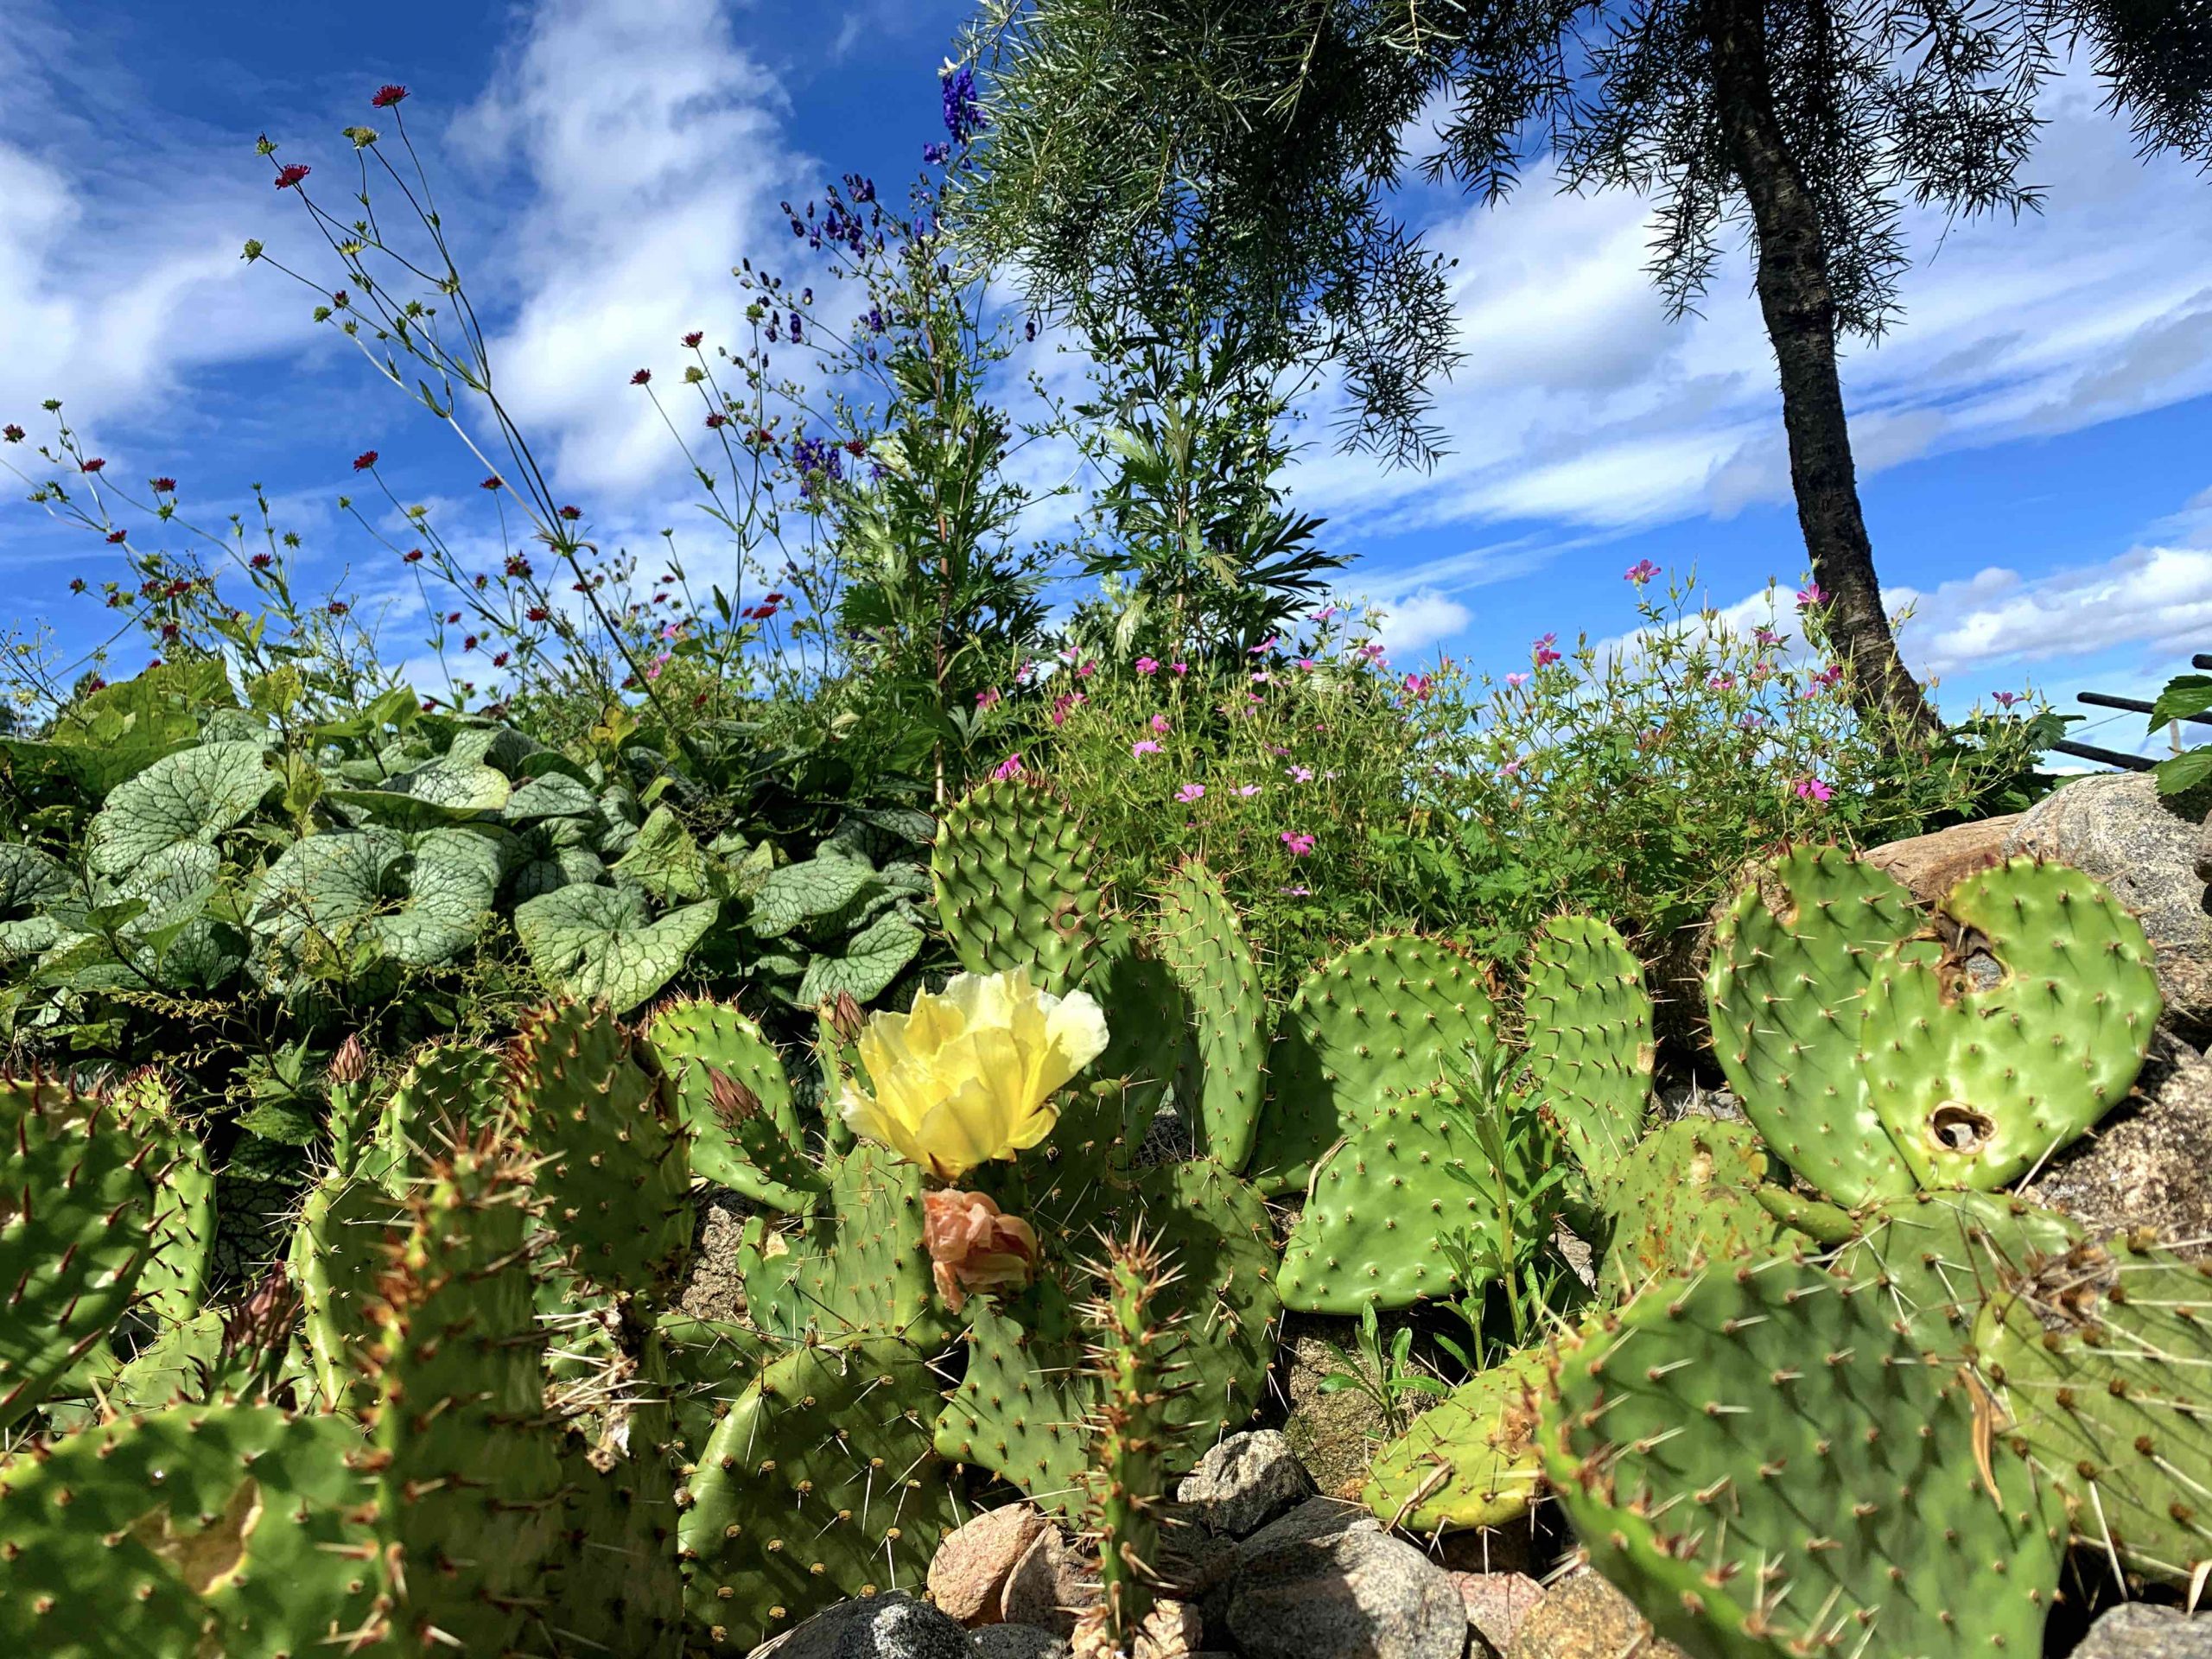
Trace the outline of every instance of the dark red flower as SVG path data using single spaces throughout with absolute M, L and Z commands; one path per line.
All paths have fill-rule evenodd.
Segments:
M 174 622 L 164 623 L 160 631 L 160 635 L 164 640 L 172 641 L 177 639 L 180 633 L 180 626 Z
M 857 457 L 866 454 L 867 446 L 864 441 L 857 439 L 845 441 L 843 447 L 849 454 Z
M 494 668 L 504 668 L 510 660 L 510 652 L 501 652 L 492 659 Z
M 70 582 L 70 590 L 73 593 L 82 593 L 86 591 L 87 584 L 83 578 L 76 578 Z
M 650 384 L 652 377 L 650 369 L 639 368 L 631 378 L 630 385 L 641 386 Z
M 519 554 L 509 556 L 505 567 L 505 575 L 512 578 L 527 580 L 532 574 L 532 568 L 526 557 Z
M 311 169 L 307 164 L 288 164 L 281 168 L 275 181 L 275 187 L 280 190 L 296 187 L 309 175 Z
M 394 84 L 385 84 L 378 89 L 371 100 L 372 107 L 381 109 L 395 105 L 409 96 L 408 90 L 404 86 Z
M 497 491 L 504 486 L 503 480 L 497 474 L 487 477 L 480 482 L 480 488 L 488 491 Z
M 715 412 L 705 416 L 705 425 L 710 429 L 717 429 L 727 423 L 727 416 L 721 413 Z
M 696 348 L 702 343 L 703 336 L 702 331 L 693 331 L 683 335 L 682 344 L 688 348 Z
M 368 470 L 375 467 L 378 459 L 378 452 L 373 449 L 370 449 L 364 452 L 354 459 L 352 464 L 353 470 L 359 472 Z
M 104 469 L 106 463 L 103 458 L 94 457 L 84 461 L 81 469 L 85 474 L 97 474 Z
M 336 600 L 329 601 L 327 607 L 328 613 L 334 616 L 341 616 L 347 613 L 349 607 L 346 601 Z
M 108 683 L 104 678 L 95 677 L 90 683 L 90 690 L 95 691 L 105 690 Z
M 407 550 L 403 556 L 403 562 L 411 564 L 421 562 L 424 556 L 423 550 L 416 548 Z
M 571 505 L 561 506 L 558 510 L 558 516 L 565 520 L 573 521 L 580 519 L 582 515 L 580 508 Z
M 461 617 L 461 612 L 457 611 L 448 613 L 446 620 L 448 624 L 458 624 Z
M 474 634 L 465 636 L 462 647 L 464 651 L 474 651 L 479 644 L 479 637 Z
M 11 443 L 22 442 L 26 435 L 24 429 L 18 424 L 10 423 L 3 427 L 0 427 L 0 439 Z
M 176 480 L 173 478 L 164 476 L 156 478 L 150 480 L 150 486 L 155 492 L 174 493 L 177 487 Z
M 271 555 L 264 552 L 253 555 L 250 562 L 252 568 L 256 569 L 268 569 L 273 562 Z
M 126 539 L 127 531 L 119 528 L 108 533 L 105 538 L 108 544 L 119 544 Z
M 535 623 L 543 623 L 547 620 L 548 613 L 542 607 L 532 607 L 527 609 L 524 614 L 527 620 Z
M 787 596 L 780 592 L 771 592 L 766 595 L 765 602 L 772 605 L 779 605 L 785 601 Z

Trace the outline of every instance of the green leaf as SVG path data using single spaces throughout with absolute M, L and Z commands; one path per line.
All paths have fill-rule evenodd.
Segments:
M 810 918 L 829 915 L 853 902 L 871 884 L 880 880 L 876 872 L 863 862 L 832 855 L 787 865 L 772 871 L 762 882 L 753 899 L 748 923 L 753 931 L 763 938 L 779 938 Z
M 379 788 L 333 790 L 326 798 L 355 811 L 367 822 L 392 828 L 410 830 L 473 822 L 505 809 L 513 792 L 505 775 L 492 767 L 474 761 L 436 759 L 397 774 Z
M 76 883 L 65 865 L 40 849 L 18 843 L 0 843 L 0 963 L 50 949 L 63 931 L 61 921 L 46 912 L 70 902 L 76 894 Z
M 476 938 L 493 904 L 501 872 L 498 844 L 489 837 L 464 829 L 445 828 L 426 831 L 413 838 L 404 901 L 397 911 L 376 918 L 374 930 L 386 954 L 397 963 L 417 967 L 435 966 L 449 960 Z
M 629 848 L 613 867 L 617 877 L 633 880 L 662 902 L 696 899 L 708 895 L 708 872 L 705 858 L 690 832 L 667 806 L 654 808 Z
M 172 847 L 189 842 L 209 844 L 250 814 L 279 780 L 264 765 L 262 747 L 248 741 L 207 744 L 163 757 L 114 790 L 90 829 L 89 855 L 93 868 L 106 874 L 121 874 Z
M 908 918 L 896 912 L 885 914 L 848 941 L 842 954 L 817 953 L 810 963 L 794 999 L 801 1007 L 817 1007 L 843 990 L 863 1005 L 882 993 L 919 952 L 925 936 Z
M 2166 722 L 2212 711 L 2212 676 L 2188 673 L 2169 681 L 2156 699 L 2147 721 L 2152 730 Z
M 645 903 L 635 889 L 569 887 L 530 900 L 514 912 L 514 925 L 536 974 L 549 988 L 588 999 L 606 999 L 617 1013 L 626 1012 L 653 995 L 679 972 L 690 952 L 714 922 L 718 906 L 711 901 L 693 905 L 649 921 Z
M 2165 795 L 2180 794 L 2212 777 L 2212 745 L 2193 749 L 2160 762 L 2154 769 L 2160 792 Z
M 580 779 L 564 772 L 549 772 L 531 778 L 516 787 L 503 811 L 507 821 L 518 823 L 550 817 L 589 818 L 597 809 L 590 791 Z

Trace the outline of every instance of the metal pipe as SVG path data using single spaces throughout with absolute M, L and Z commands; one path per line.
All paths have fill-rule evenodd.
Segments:
M 2146 772 L 2152 770 L 2158 763 L 2145 757 L 2064 740 L 2052 743 L 2051 747 L 2056 752 L 2130 771 Z
M 2154 704 L 2146 701 L 2094 692 L 2077 693 L 2077 701 L 2086 704 L 2149 715 L 2154 711 Z M 2176 716 L 2179 719 L 2198 724 L 2212 725 L 2212 715 L 2197 714 Z

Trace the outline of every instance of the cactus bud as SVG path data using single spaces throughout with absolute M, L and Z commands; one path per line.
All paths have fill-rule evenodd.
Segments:
M 849 991 L 840 990 L 829 1006 L 829 1015 L 832 1028 L 841 1043 L 850 1044 L 857 1041 L 864 1025 L 864 1016 L 859 1004 Z
M 716 1115 L 725 1124 L 732 1126 L 758 1118 L 761 1109 L 761 1100 L 753 1090 L 720 1070 L 709 1068 L 709 1097 Z
M 328 1081 L 336 1085 L 350 1085 L 364 1079 L 371 1071 L 371 1056 L 357 1032 L 348 1036 L 334 1052 L 328 1066 Z

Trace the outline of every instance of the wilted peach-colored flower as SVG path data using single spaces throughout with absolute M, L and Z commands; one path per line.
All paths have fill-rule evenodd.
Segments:
M 949 1308 L 957 1313 L 972 1291 L 1026 1287 L 1033 1275 L 1039 1252 L 1035 1232 L 1024 1219 L 1004 1215 L 988 1195 L 954 1189 L 938 1189 L 924 1193 L 924 1236 L 938 1289 Z

